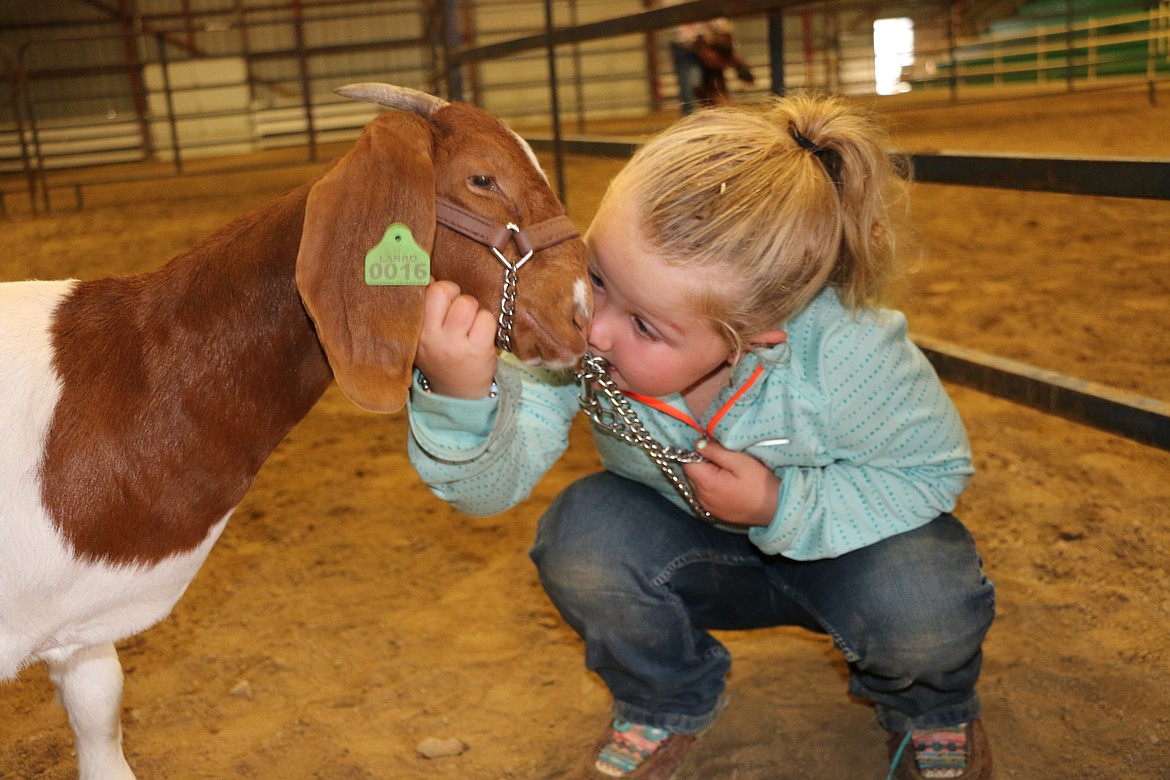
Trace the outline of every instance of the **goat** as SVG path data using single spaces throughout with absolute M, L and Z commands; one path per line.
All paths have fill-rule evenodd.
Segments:
M 128 780 L 134 776 L 123 754 L 120 712 L 123 678 L 114 643 L 164 619 L 192 580 L 267 457 L 335 379 L 345 396 L 367 410 L 388 413 L 402 409 L 408 395 L 428 273 L 414 268 L 410 286 L 367 285 L 367 253 L 389 235 L 408 237 L 430 256 L 430 275 L 455 282 L 500 315 L 502 343 L 527 362 L 567 367 L 583 352 L 590 309 L 584 246 L 524 141 L 480 109 L 391 85 L 359 84 L 338 92 L 405 110 L 384 112 L 368 124 L 351 150 L 316 179 L 243 216 L 150 273 L 93 280 L 21 281 L 0 284 L 0 642 L 0 682 L 14 677 L 25 665 L 44 660 L 73 729 L 82 780 Z

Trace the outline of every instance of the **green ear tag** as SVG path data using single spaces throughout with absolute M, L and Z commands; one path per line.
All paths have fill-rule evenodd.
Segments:
M 389 285 L 393 286 L 424 285 L 428 284 L 430 276 L 430 258 L 427 252 L 416 243 L 408 227 L 400 223 L 391 223 L 381 240 L 367 252 L 365 259 L 365 281 L 367 285 Z

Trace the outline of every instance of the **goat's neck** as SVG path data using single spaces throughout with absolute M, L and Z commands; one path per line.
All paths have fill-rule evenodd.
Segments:
M 274 444 L 309 411 L 331 382 L 332 374 L 296 288 L 295 265 L 308 187 L 304 186 L 257 209 L 221 229 L 156 272 L 150 289 L 157 294 L 143 303 L 156 308 L 159 319 L 167 322 L 165 352 L 182 359 L 184 352 L 197 357 L 202 369 L 191 376 L 192 381 L 224 381 L 221 403 L 237 406 L 259 422 Z

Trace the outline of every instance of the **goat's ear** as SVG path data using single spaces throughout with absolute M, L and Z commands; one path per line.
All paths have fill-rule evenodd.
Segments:
M 405 223 L 419 246 L 429 253 L 433 246 L 435 225 L 432 138 L 427 121 L 413 114 L 391 111 L 371 121 L 351 151 L 313 185 L 308 196 L 296 269 L 296 283 L 341 390 L 357 405 L 374 412 L 395 412 L 405 406 L 422 318 L 423 286 L 368 286 L 365 281 L 365 256 L 393 223 Z

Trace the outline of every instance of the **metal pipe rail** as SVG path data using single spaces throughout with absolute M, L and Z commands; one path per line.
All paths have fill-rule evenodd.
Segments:
M 765 13 L 807 4 L 807 0 L 695 0 L 691 2 L 570 27 L 551 28 L 540 33 L 478 46 L 456 49 L 449 52 L 447 62 L 449 71 L 467 64 L 500 58 L 525 51 L 572 43 L 580 43 L 627 34 L 652 31 L 722 16 L 731 17 Z

